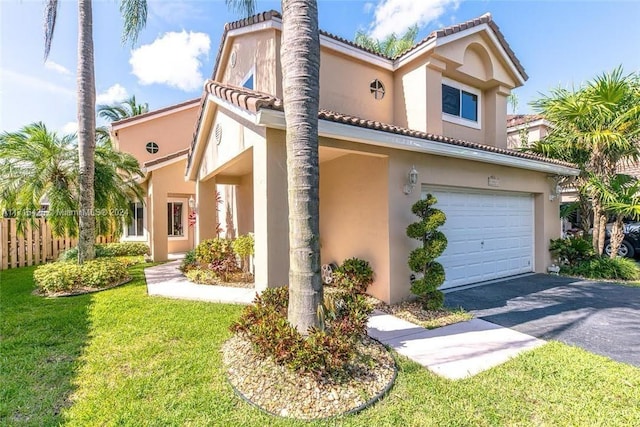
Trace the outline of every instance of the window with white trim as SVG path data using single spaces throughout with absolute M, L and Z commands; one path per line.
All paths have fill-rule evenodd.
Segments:
M 142 202 L 131 202 L 129 206 L 130 208 L 131 221 L 128 225 L 126 233 L 126 237 L 139 237 L 144 236 L 144 208 Z
M 442 88 L 442 104 L 443 120 L 461 125 L 480 129 L 481 117 L 481 92 L 476 89 L 460 83 L 447 79 L 443 79 Z
M 185 226 L 184 215 L 185 211 L 183 202 L 176 202 L 172 201 L 167 203 L 168 235 L 170 237 L 184 237 L 184 224 Z
M 253 90 L 254 88 L 254 81 L 255 67 L 252 67 L 250 71 L 245 76 L 242 81 L 241 86 L 248 89 Z

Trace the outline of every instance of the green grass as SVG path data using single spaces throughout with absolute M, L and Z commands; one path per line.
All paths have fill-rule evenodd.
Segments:
M 32 296 L 31 267 L 1 272 L 1 310 L 0 425 L 56 425 L 83 426 L 92 425 L 163 426 L 308 425 L 304 423 L 272 418 L 249 406 L 234 395 L 225 378 L 221 365 L 220 346 L 229 335 L 228 326 L 240 313 L 242 307 L 154 298 L 146 295 L 141 265 L 131 268 L 135 279 L 125 286 L 94 294 L 68 298 L 48 299 Z M 450 381 L 437 377 L 418 365 L 401 358 L 396 385 L 384 400 L 360 414 L 335 421 L 335 425 L 384 426 L 390 425 L 419 426 L 586 425 L 621 426 L 640 425 L 640 370 L 560 343 L 550 343 L 498 367 L 464 381 Z

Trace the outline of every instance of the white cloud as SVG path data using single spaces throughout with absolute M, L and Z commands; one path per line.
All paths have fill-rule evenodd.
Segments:
M 133 74 L 139 79 L 139 83 L 146 85 L 157 83 L 171 86 L 187 92 L 196 90 L 202 87 L 204 78 L 200 70 L 202 62 L 199 58 L 208 56 L 210 48 L 210 39 L 207 34 L 195 32 L 169 32 L 156 39 L 153 43 L 142 46 L 132 51 L 130 61 Z
M 370 27 L 369 35 L 377 39 L 382 39 L 393 33 L 402 34 L 410 27 L 416 24 L 420 27 L 425 26 L 435 21 L 448 11 L 457 9 L 461 0 L 383 0 L 375 6 L 374 17 L 374 21 Z
M 71 71 L 62 65 L 50 60 L 47 60 L 44 64 L 45 68 L 51 70 L 52 70 L 63 75 L 67 75 L 68 76 L 72 75 Z
M 78 123 L 77 121 L 73 121 L 65 124 L 60 128 L 60 132 L 63 134 L 69 134 L 76 133 L 78 130 Z
M 368 14 L 369 13 L 373 10 L 375 6 L 374 3 L 370 2 L 366 2 L 363 7 L 363 9 L 364 13 Z
M 76 92 L 74 89 L 52 83 L 50 81 L 42 79 L 22 73 L 17 72 L 7 69 L 0 69 L 0 75 L 2 78 L 4 84 L 9 85 L 9 84 L 16 85 L 43 92 L 46 92 L 75 98 Z
M 104 104 L 108 105 L 116 103 L 124 100 L 128 97 L 128 93 L 126 89 L 122 86 L 117 83 L 110 87 L 105 91 L 96 95 L 96 104 Z

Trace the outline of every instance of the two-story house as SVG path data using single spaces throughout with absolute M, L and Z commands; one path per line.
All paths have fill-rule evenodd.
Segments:
M 547 243 L 561 234 L 553 176 L 578 174 L 572 165 L 507 148 L 507 97 L 512 89 L 523 85 L 528 76 L 489 14 L 433 33 L 399 56 L 392 59 L 369 51 L 332 34 L 321 31 L 319 138 L 320 174 L 320 238 L 322 263 L 338 262 L 354 256 L 369 260 L 377 276 L 368 292 L 386 302 L 397 302 L 409 296 L 411 272 L 406 259 L 417 243 L 406 236 L 406 226 L 418 219 L 411 212 L 411 205 L 429 192 L 438 198 L 437 207 L 447 214 L 447 223 L 441 228 L 449 240 L 448 248 L 439 259 L 446 271 L 445 289 L 526 273 L 545 271 L 550 262 Z M 226 25 L 211 80 L 206 81 L 198 113 L 185 131 L 192 134 L 190 151 L 179 161 L 186 165 L 186 179 L 194 188 L 193 211 L 197 213 L 193 243 L 215 236 L 218 222 L 237 234 L 254 232 L 256 290 L 287 284 L 289 264 L 286 156 L 280 56 L 282 24 L 280 13 L 270 11 Z M 153 174 L 173 164 L 176 157 L 158 160 L 148 179 L 147 227 L 160 242 L 151 241 L 154 259 L 166 259 L 168 251 L 166 230 L 172 220 L 167 205 L 176 195 L 187 203 L 191 193 L 176 181 L 157 183 Z M 122 149 L 126 145 L 123 122 L 114 124 Z M 161 124 L 157 117 L 154 132 L 163 132 L 174 123 Z M 153 141 L 159 137 L 139 135 L 136 144 Z M 183 156 L 182 145 L 166 155 Z M 214 195 L 224 187 L 222 206 Z M 128 123 L 132 128 L 142 126 L 135 119 Z
M 405 235 L 406 226 L 415 220 L 410 206 L 429 191 L 438 197 L 438 207 L 447 214 L 447 223 L 442 228 L 450 243 L 439 261 L 446 267 L 445 289 L 535 271 L 545 271 L 550 262 L 548 241 L 560 235 L 560 223 L 553 176 L 578 174 L 572 165 L 507 149 L 507 95 L 526 81 L 528 76 L 489 14 L 479 18 L 434 32 L 399 57 L 389 58 L 372 53 L 332 34 L 321 32 L 320 104 L 319 119 L 321 262 L 339 262 L 352 255 L 370 260 L 377 277 L 369 292 L 386 302 L 396 302 L 408 296 L 410 275 L 406 257 L 417 244 Z M 288 253 L 287 182 L 280 54 L 281 16 L 276 12 L 268 12 L 226 25 L 212 78 L 207 82 L 186 173 L 187 179 L 195 183 L 197 211 L 196 242 L 214 235 L 213 221 L 216 202 L 210 196 L 218 184 L 232 185 L 238 233 L 254 232 L 256 289 L 288 283 Z

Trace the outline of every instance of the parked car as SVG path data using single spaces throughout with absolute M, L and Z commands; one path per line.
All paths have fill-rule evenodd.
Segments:
M 640 255 L 640 222 L 624 223 L 624 237 L 618 253 L 619 256 L 633 258 L 637 255 Z M 607 224 L 606 231 L 606 237 L 604 250 L 604 254 L 611 255 L 611 244 L 609 239 L 610 237 L 611 224 Z

